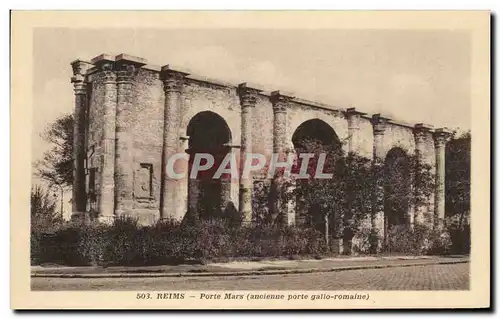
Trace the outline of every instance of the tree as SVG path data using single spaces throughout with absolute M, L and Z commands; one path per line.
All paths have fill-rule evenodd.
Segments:
M 51 148 L 43 154 L 43 159 L 37 162 L 36 165 L 37 175 L 51 184 L 60 186 L 61 187 L 68 187 L 72 186 L 73 180 L 73 127 L 74 121 L 72 113 L 60 117 L 50 124 L 42 136 L 44 140 L 51 144 Z
M 446 150 L 445 181 L 445 196 L 446 214 L 450 217 L 457 219 L 460 227 L 466 222 L 470 212 L 470 170 L 471 148 L 471 135 L 469 131 L 460 135 L 455 133 L 452 138 L 447 144 Z
M 55 202 L 51 199 L 49 191 L 44 189 L 40 186 L 35 186 L 31 190 L 31 225 L 32 231 L 47 231 L 53 229 L 61 224 L 63 219 L 59 212 L 57 212 Z
M 314 139 L 306 139 L 295 148 L 298 158 L 292 170 L 292 177 L 285 180 L 281 187 L 287 191 L 281 193 L 282 197 L 279 203 L 295 202 L 297 223 L 303 227 L 311 227 L 324 234 L 326 243 L 330 237 L 344 240 L 344 249 L 349 249 L 349 242 L 358 234 L 364 234 L 368 226 L 371 230 L 371 221 L 375 213 L 384 210 L 387 224 L 409 226 L 408 212 L 411 206 L 420 211 L 421 207 L 430 205 L 429 200 L 434 191 L 435 179 L 432 166 L 418 160 L 417 156 L 401 150 L 404 158 L 391 161 L 367 158 L 353 153 L 345 155 L 340 144 L 326 144 Z M 276 218 L 269 215 L 268 202 L 270 191 L 269 183 L 261 182 L 254 190 L 254 209 L 259 221 Z M 302 163 L 298 154 L 311 153 L 315 156 L 309 159 L 307 171 L 309 178 L 294 178 L 294 174 L 299 173 Z M 315 176 L 320 153 L 326 155 L 322 173 L 332 174 L 331 178 L 320 179 Z M 375 231 L 368 239 L 373 249 L 378 249 L 379 233 Z M 286 213 L 287 205 L 280 205 L 281 216 Z M 377 195 L 376 188 L 386 195 L 382 198 Z
M 386 157 L 382 174 L 380 178 L 384 186 L 384 211 L 386 215 L 386 222 L 393 224 L 409 224 L 409 219 L 407 214 L 409 207 L 413 207 L 415 211 L 419 211 L 423 208 L 430 205 L 429 200 L 434 193 L 435 189 L 435 176 L 432 165 L 420 160 L 418 155 L 409 153 L 408 151 L 401 149 L 393 149 Z M 428 220 L 432 216 L 426 216 Z
M 346 210 L 345 222 L 346 230 L 354 235 L 362 226 L 363 222 L 371 215 L 373 204 L 372 200 L 376 169 L 372 165 L 372 160 L 352 153 L 349 153 L 346 159 L 347 169 L 345 184 L 347 199 L 345 211 Z M 346 236 L 350 239 L 351 236 Z
M 299 212 L 298 216 L 299 222 L 303 226 L 309 227 L 323 233 L 325 241 L 328 247 L 330 237 L 340 239 L 342 239 L 346 213 L 346 191 L 347 163 L 341 147 L 341 143 L 327 141 L 327 142 L 314 138 L 307 137 L 297 141 L 294 152 L 295 151 L 297 160 L 292 172 L 296 174 L 300 172 L 305 160 L 299 156 L 302 154 L 311 154 L 314 156 L 308 159 L 307 172 L 308 178 L 298 178 L 293 175 L 289 182 L 290 183 L 287 201 L 295 202 L 295 209 Z M 316 173 L 331 174 L 331 178 L 319 178 Z M 321 168 L 318 164 L 320 156 L 324 156 L 324 162 Z
M 399 154 L 393 153 L 394 156 L 387 156 L 384 165 L 385 165 L 384 172 L 382 179 L 384 186 L 384 238 L 383 250 L 390 252 L 410 253 L 420 251 L 422 247 L 421 236 L 419 234 L 424 233 L 424 237 L 431 237 L 432 221 L 437 224 L 432 213 L 433 209 L 427 209 L 431 204 L 430 200 L 435 191 L 435 180 L 434 167 L 430 164 L 420 159 L 419 155 L 410 153 L 404 150 L 399 150 Z M 412 207 L 415 216 L 413 227 L 411 225 L 408 213 Z

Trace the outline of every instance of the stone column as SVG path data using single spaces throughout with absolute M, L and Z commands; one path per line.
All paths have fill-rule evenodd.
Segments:
M 374 114 L 372 117 L 372 122 L 374 139 L 373 148 L 373 164 L 376 172 L 375 179 L 375 183 L 373 196 L 372 213 L 372 229 L 378 230 L 380 236 L 378 243 L 377 250 L 381 248 L 383 239 L 385 240 L 386 231 L 385 233 L 384 210 L 384 187 L 383 182 L 385 150 L 384 147 L 384 135 L 389 119 L 378 114 Z
M 253 185 L 253 175 L 250 170 L 247 179 L 241 175 L 244 169 L 244 165 L 246 160 L 247 154 L 251 154 L 253 150 L 252 142 L 253 132 L 253 111 L 255 107 L 257 94 L 261 91 L 250 87 L 245 83 L 243 83 L 238 86 L 238 93 L 240 98 L 241 112 L 241 138 L 240 161 L 239 197 L 239 211 L 240 215 L 243 219 L 243 223 L 250 223 L 252 220 L 252 207 Z
M 129 214 L 133 206 L 133 169 L 134 165 L 133 154 L 133 138 L 131 130 L 132 113 L 130 108 L 132 107 L 132 88 L 133 78 L 135 74 L 135 66 L 132 64 L 122 64 L 117 67 L 117 95 L 116 118 L 116 126 L 115 135 L 116 139 L 115 152 L 115 215 L 117 216 Z
M 71 63 L 74 76 L 70 79 L 74 87 L 75 101 L 74 116 L 73 139 L 73 174 L 72 205 L 72 213 L 76 215 L 84 213 L 86 209 L 86 182 L 85 169 L 86 149 L 85 150 L 86 141 L 85 129 L 86 123 L 86 114 L 88 105 L 87 94 L 87 85 L 85 77 L 87 71 L 92 65 L 86 61 L 77 60 Z
M 439 128 L 441 129 L 436 129 L 433 135 L 435 145 L 436 163 L 435 188 L 434 211 L 435 216 L 434 219 L 434 225 L 437 227 L 442 227 L 445 216 L 445 151 L 447 142 L 451 136 L 451 132 L 443 128 Z
M 294 98 L 292 96 L 283 94 L 278 91 L 273 91 L 271 94 L 271 101 L 273 105 L 273 111 L 274 115 L 273 122 L 273 153 L 278 155 L 279 162 L 283 162 L 286 161 L 287 153 L 287 110 L 289 102 Z M 282 211 L 284 205 L 281 201 L 283 194 L 287 190 L 283 189 L 284 179 L 282 176 L 274 176 L 272 181 L 271 190 L 271 212 L 275 218 L 279 217 L 285 226 L 286 225 L 294 221 L 288 216 L 290 212 L 286 211 Z
M 173 70 L 167 65 L 162 68 L 162 77 L 164 85 L 165 98 L 164 111 L 163 141 L 162 152 L 161 196 L 160 205 L 160 218 L 170 218 L 181 219 L 183 212 L 180 212 L 182 205 L 178 205 L 176 198 L 179 192 L 176 188 L 178 187 L 179 181 L 168 176 L 166 167 L 168 161 L 171 156 L 179 151 L 180 141 L 179 130 L 182 101 L 182 97 L 181 93 L 185 76 L 189 74 L 182 72 Z
M 414 189 L 415 201 L 413 221 L 413 224 L 424 224 L 426 220 L 426 214 L 428 209 L 430 198 L 424 197 L 421 193 L 420 184 L 422 165 L 430 164 L 427 154 L 427 149 L 430 143 L 429 139 L 431 135 L 432 126 L 421 123 L 415 125 L 414 129 L 415 145 L 415 152 L 417 161 L 417 165 L 415 175 L 415 180 L 416 178 Z
M 99 194 L 99 207 L 100 219 L 105 222 L 111 222 L 114 216 L 114 202 L 115 192 L 114 188 L 115 158 L 116 122 L 117 89 L 116 74 L 114 68 L 114 61 L 104 59 L 99 62 L 102 72 L 104 88 L 102 143 L 102 151 L 101 180 Z

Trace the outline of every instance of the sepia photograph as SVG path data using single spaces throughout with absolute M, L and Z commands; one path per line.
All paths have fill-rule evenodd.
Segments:
M 489 269 L 472 273 L 472 263 L 489 263 L 489 162 L 474 171 L 471 158 L 489 158 L 489 60 L 481 60 L 487 67 L 477 67 L 477 45 L 482 44 L 479 57 L 489 57 L 489 12 L 457 12 L 447 28 L 444 13 L 427 13 L 430 22 L 443 22 L 443 27 L 404 27 L 403 16 L 418 22 L 426 13 L 392 12 L 384 22 L 383 12 L 352 13 L 352 22 L 347 22 L 347 12 L 246 12 L 218 12 L 164 13 L 157 26 L 138 23 L 147 20 L 147 14 L 137 13 L 133 22 L 120 26 L 86 26 L 90 20 L 78 19 L 71 25 L 50 23 L 48 11 L 23 39 L 29 43 L 31 83 L 28 87 L 30 121 L 26 147 L 26 187 L 17 189 L 27 201 L 16 224 L 23 238 L 22 276 L 29 292 L 78 292 L 99 298 L 96 293 L 129 292 L 127 299 L 146 307 L 168 302 L 227 302 L 247 302 L 236 307 L 253 308 L 251 303 L 271 302 L 270 308 L 302 308 L 328 307 L 376 307 L 377 292 L 472 293 L 473 280 L 482 275 L 489 283 Z M 17 26 L 37 12 L 14 13 L 14 39 Z M 355 25 L 363 16 L 373 16 L 373 27 Z M 488 303 L 488 284 L 479 288 L 482 303 Z M 483 189 L 472 187 L 476 174 L 482 174 Z M 314 21 L 327 21 L 330 15 L 338 24 L 313 26 Z M 76 18 L 77 12 L 58 12 L 56 18 Z M 306 19 L 310 24 L 295 24 L 290 16 Z M 81 14 L 97 20 L 104 17 L 97 12 Z M 482 196 L 474 205 L 471 190 Z M 13 58 L 13 91 L 17 67 Z M 125 19 L 134 12 L 113 14 Z M 469 19 L 470 29 L 457 26 Z M 172 26 L 160 26 L 171 17 Z M 395 297 L 391 307 L 402 306 Z

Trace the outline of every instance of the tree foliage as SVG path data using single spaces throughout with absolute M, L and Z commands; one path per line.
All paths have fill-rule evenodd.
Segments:
M 388 154 L 383 164 L 383 171 L 380 178 L 384 186 L 384 196 L 383 207 L 386 218 L 387 226 L 402 224 L 408 225 L 410 221 L 407 213 L 410 208 L 414 208 L 415 212 L 419 212 L 422 208 L 427 207 L 431 204 L 429 200 L 435 192 L 435 176 L 433 166 L 419 159 L 418 155 L 412 154 L 404 150 L 400 149 L 394 154 Z M 428 220 L 432 216 L 423 216 Z
M 37 175 L 52 184 L 70 187 L 73 182 L 73 127 L 74 121 L 72 113 L 60 117 L 50 124 L 42 135 L 43 139 L 51 145 L 50 149 L 43 154 L 43 159 L 37 162 L 36 165 Z
M 312 139 L 305 139 L 295 151 L 297 155 L 307 153 L 315 155 L 309 161 L 307 167 L 307 172 L 310 178 L 302 179 L 296 179 L 292 195 L 297 201 L 297 209 L 303 214 L 300 217 L 304 223 L 320 231 L 325 231 L 325 227 L 329 227 L 329 232 L 334 238 L 341 235 L 333 232 L 339 232 L 342 224 L 343 213 L 345 202 L 345 189 L 344 184 L 347 174 L 345 161 L 342 150 L 339 145 L 331 144 L 325 144 L 320 141 Z M 294 170 L 297 174 L 303 165 L 302 160 L 298 159 Z M 323 170 L 318 164 L 321 154 L 323 154 L 325 160 L 323 164 Z M 316 174 L 331 174 L 331 178 L 317 178 Z
M 62 217 L 59 212 L 57 212 L 55 203 L 51 196 L 49 191 L 40 186 L 34 186 L 31 190 L 31 196 L 30 200 L 31 204 L 31 227 L 33 231 L 48 231 L 54 229 L 62 223 Z
M 400 148 L 394 158 L 390 155 L 385 160 L 367 158 L 356 154 L 344 154 L 341 145 L 327 144 L 317 140 L 309 139 L 303 142 L 294 150 L 297 160 L 292 171 L 292 177 L 287 179 L 281 186 L 288 190 L 282 194 L 281 203 L 294 202 L 293 212 L 297 210 L 296 223 L 305 227 L 313 228 L 333 238 L 341 238 L 349 240 L 369 227 L 376 211 L 384 211 L 386 231 L 392 226 L 402 225 L 409 226 L 410 221 L 408 213 L 412 207 L 417 212 L 422 207 L 430 205 L 429 199 L 435 190 L 435 179 L 432 165 L 420 162 L 417 156 Z M 264 181 L 254 191 L 254 212 L 258 212 L 259 220 L 265 220 L 267 209 L 270 187 Z M 308 178 L 296 178 L 303 164 L 298 154 L 311 153 L 315 156 L 309 159 L 307 167 Z M 322 179 L 315 177 L 320 153 L 326 158 L 321 173 L 331 174 L 331 178 Z M 281 204 L 282 216 L 286 214 L 289 206 Z M 377 188 L 384 197 L 377 196 Z
M 446 203 L 446 212 L 448 216 L 457 218 L 461 220 L 466 219 L 470 212 L 470 170 L 471 148 L 471 134 L 469 132 L 459 135 L 455 133 L 451 140 L 447 143 L 446 152 L 446 163 L 445 167 L 446 175 L 445 189 Z

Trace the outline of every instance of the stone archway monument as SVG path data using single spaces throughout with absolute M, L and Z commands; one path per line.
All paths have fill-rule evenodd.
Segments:
M 188 165 L 176 166 L 183 178 L 171 178 L 168 173 L 169 160 L 176 154 L 183 153 L 187 163 L 192 155 L 187 153 L 192 142 L 188 127 L 196 114 L 214 114 L 224 122 L 230 135 L 230 141 L 222 141 L 221 145 L 238 158 L 238 165 L 247 153 L 259 153 L 268 158 L 273 153 L 283 153 L 293 148 L 293 134 L 300 125 L 312 120 L 324 123 L 334 131 L 340 141 L 347 141 L 342 146 L 346 152 L 352 152 L 368 158 L 384 159 L 390 150 L 397 147 L 416 153 L 420 160 L 430 164 L 435 168 L 437 187 L 426 208 L 438 220 L 444 218 L 444 182 L 445 144 L 450 135 L 446 129 L 436 129 L 423 124 L 410 124 L 394 120 L 379 114 L 369 115 L 353 108 L 343 109 L 286 94 L 273 88 L 265 89 L 245 83 L 239 84 L 227 83 L 195 75 L 170 65 L 160 66 L 151 65 L 145 59 L 124 54 L 114 56 L 102 54 L 88 61 L 77 60 L 72 63 L 75 101 L 73 213 L 75 217 L 88 212 L 91 207 L 96 207 L 98 218 L 106 222 L 120 215 L 137 216 L 142 224 L 150 224 L 161 218 L 183 219 L 190 206 L 189 198 L 197 195 L 195 189 L 189 187 L 190 181 L 183 173 Z M 256 171 L 246 178 L 234 175 L 225 186 L 225 204 L 237 210 L 246 222 L 252 222 L 252 200 L 254 183 L 270 180 L 264 173 Z M 379 220 L 384 215 L 376 213 L 371 227 L 382 227 Z M 375 189 L 375 195 L 384 200 L 383 187 Z M 88 194 L 90 189 L 95 193 L 90 201 Z M 204 133 L 195 137 L 202 142 Z M 414 212 L 416 221 L 420 212 Z M 288 218 L 290 223 L 294 224 L 294 218 Z

